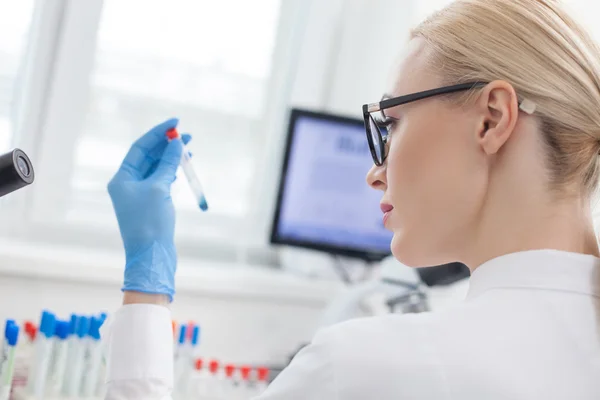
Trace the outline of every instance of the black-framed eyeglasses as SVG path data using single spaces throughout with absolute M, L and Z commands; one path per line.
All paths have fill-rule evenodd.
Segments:
M 382 166 L 387 156 L 388 148 L 387 144 L 389 139 L 388 133 L 388 127 L 390 123 L 383 110 L 435 96 L 469 90 L 484 86 L 489 82 L 477 81 L 473 82 L 465 83 L 442 87 L 383 100 L 377 103 L 367 104 L 363 105 L 363 114 L 366 133 L 369 146 L 375 166 Z M 530 115 L 534 113 L 536 109 L 536 104 L 528 99 L 522 98 L 518 100 L 519 109 L 524 112 Z M 384 118 L 375 118 L 372 113 L 381 113 Z
M 388 129 L 389 122 L 385 116 L 384 110 L 394 107 L 439 95 L 452 93 L 469 90 L 479 87 L 485 86 L 488 82 L 470 82 L 466 83 L 442 87 L 383 100 L 379 102 L 363 105 L 363 114 L 366 133 L 369 146 L 374 163 L 378 166 L 382 166 L 387 156 Z M 382 113 L 383 118 L 373 116 L 373 113 Z

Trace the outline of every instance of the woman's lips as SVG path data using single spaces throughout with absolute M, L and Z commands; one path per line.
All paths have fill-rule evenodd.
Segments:
M 381 210 L 383 213 L 383 225 L 385 226 L 388 219 L 390 215 L 392 210 L 393 210 L 393 206 L 389 204 L 383 203 L 381 203 L 380 206 Z

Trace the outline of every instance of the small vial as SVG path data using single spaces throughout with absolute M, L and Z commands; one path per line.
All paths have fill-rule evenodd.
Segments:
M 182 158 L 180 164 L 182 168 L 199 207 L 203 211 L 208 211 L 208 206 L 201 183 L 195 171 L 191 162 L 191 158 L 184 145 L 184 150 L 182 154 Z M 166 132 L 166 134 L 169 140 L 181 140 L 181 137 L 176 129 L 174 128 Z
M 256 395 L 260 395 L 267 389 L 268 385 L 268 380 L 270 372 L 269 368 L 265 367 L 261 367 L 257 369 L 258 380 L 257 385 L 257 391 Z

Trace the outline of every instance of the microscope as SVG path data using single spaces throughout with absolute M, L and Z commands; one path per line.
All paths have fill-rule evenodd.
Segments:
M 33 166 L 28 156 L 21 149 L 14 149 L 4 154 L 0 155 L 0 197 L 4 196 L 15 191 L 31 184 L 34 180 L 34 171 Z

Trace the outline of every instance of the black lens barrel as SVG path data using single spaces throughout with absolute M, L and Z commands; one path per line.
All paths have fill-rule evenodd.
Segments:
M 0 197 L 10 193 L 30 184 L 34 181 L 34 173 L 33 166 L 27 155 L 21 149 L 15 149 L 7 153 L 0 155 Z

